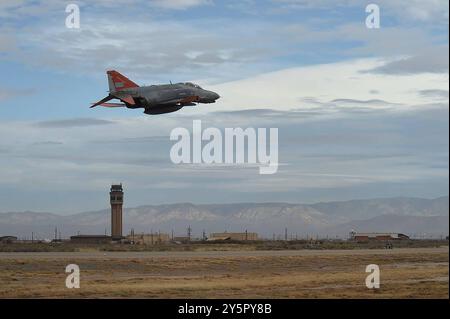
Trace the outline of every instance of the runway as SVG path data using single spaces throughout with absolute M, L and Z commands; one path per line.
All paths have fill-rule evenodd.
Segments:
M 250 251 L 239 250 L 233 251 L 174 251 L 152 252 L 103 252 L 99 251 L 93 252 L 0 252 L 0 259 L 106 259 L 137 259 L 170 258 L 210 258 L 233 257 L 267 257 L 324 256 L 335 256 L 382 255 L 417 254 L 424 253 L 428 254 L 449 252 L 449 246 L 444 246 L 436 248 L 409 248 L 387 249 L 366 249 L 344 250 L 272 250 Z

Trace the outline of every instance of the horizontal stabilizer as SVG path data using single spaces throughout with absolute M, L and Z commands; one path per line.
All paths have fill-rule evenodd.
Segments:
M 116 107 L 126 107 L 126 105 L 122 103 L 103 103 L 101 104 L 97 104 L 100 106 L 113 108 Z M 94 107 L 93 105 L 92 107 Z
M 114 96 L 110 95 L 108 95 L 108 96 L 97 102 L 91 105 L 93 106 L 89 107 L 92 108 L 102 104 L 110 100 L 115 98 Z

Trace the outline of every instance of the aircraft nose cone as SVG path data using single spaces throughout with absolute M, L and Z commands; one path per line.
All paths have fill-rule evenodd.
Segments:
M 205 90 L 201 96 L 201 103 L 213 103 L 218 99 L 221 97 L 216 93 L 212 91 L 207 91 Z
M 216 100 L 220 98 L 220 97 L 217 93 L 213 92 L 211 92 L 211 96 L 213 100 Z

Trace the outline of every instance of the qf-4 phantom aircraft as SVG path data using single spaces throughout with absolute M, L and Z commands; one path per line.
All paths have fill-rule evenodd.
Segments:
M 203 89 L 198 85 L 189 82 L 183 83 L 145 86 L 140 86 L 115 70 L 107 71 L 109 87 L 109 95 L 96 103 L 92 104 L 91 108 L 98 106 L 109 107 L 126 107 L 131 109 L 144 108 L 144 113 L 153 115 L 168 113 L 177 111 L 186 106 L 194 106 L 198 103 L 213 103 L 221 97 L 217 93 Z M 107 103 L 113 99 L 118 99 L 123 103 Z

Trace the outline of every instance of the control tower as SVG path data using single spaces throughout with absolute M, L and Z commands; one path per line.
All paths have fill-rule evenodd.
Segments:
M 111 236 L 113 240 L 119 240 L 123 238 L 122 233 L 122 218 L 123 196 L 123 188 L 121 183 L 117 185 L 112 185 L 110 191 L 111 215 Z

